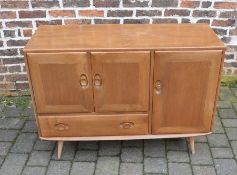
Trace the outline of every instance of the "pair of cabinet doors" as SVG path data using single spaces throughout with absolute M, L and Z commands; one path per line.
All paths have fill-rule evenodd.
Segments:
M 197 132 L 210 132 L 216 96 L 222 56 L 222 51 L 216 50 L 208 50 L 206 51 L 159 51 L 155 52 L 154 59 L 149 51 L 105 52 L 93 52 L 89 53 L 85 52 L 37 53 L 31 53 L 27 54 L 29 68 L 38 114 L 62 113 L 89 113 L 93 112 L 98 113 L 148 113 L 152 107 L 151 121 L 153 133 L 174 133 Z M 153 92 L 150 93 L 150 86 Z

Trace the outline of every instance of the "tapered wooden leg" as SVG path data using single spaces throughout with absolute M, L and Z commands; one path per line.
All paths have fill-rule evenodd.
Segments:
M 62 158 L 61 157 L 62 152 L 63 148 L 64 141 L 58 141 L 58 159 Z
M 192 154 L 195 154 L 195 146 L 194 137 L 189 137 L 189 143 L 190 149 Z

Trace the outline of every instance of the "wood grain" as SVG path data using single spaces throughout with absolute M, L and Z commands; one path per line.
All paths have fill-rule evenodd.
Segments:
M 64 115 L 38 116 L 41 129 L 42 133 L 41 134 L 42 137 L 67 137 L 90 136 L 102 136 L 131 135 L 148 134 L 148 114 L 119 114 L 115 115 L 89 115 L 91 116 L 85 115 Z M 129 122 L 134 124 L 131 124 L 131 128 L 126 128 L 123 123 L 129 123 Z
M 97 136 L 79 137 L 39 137 L 43 140 L 51 140 L 60 141 L 58 140 L 65 141 L 88 141 L 110 140 L 129 140 L 146 139 L 156 139 L 173 138 L 186 138 L 190 137 L 203 136 L 212 134 L 212 132 L 207 132 L 209 133 L 197 133 L 179 134 L 158 134 L 134 135 L 130 135 L 112 136 Z
M 95 112 L 135 112 L 148 111 L 149 99 L 149 92 L 150 58 L 150 51 L 144 52 L 92 52 L 92 67 L 94 79 L 94 82 L 96 74 L 100 76 L 102 82 L 101 86 L 94 85 L 93 91 L 94 89 Z
M 24 49 L 25 52 L 34 52 L 57 51 L 90 51 L 127 50 L 127 49 L 134 50 L 138 50 L 157 49 L 161 50 L 182 49 L 223 49 L 224 47 L 223 43 L 218 38 L 212 29 L 207 24 L 145 24 L 141 25 L 133 24 L 125 24 L 121 25 L 111 24 L 101 25 L 74 25 L 56 26 L 52 25 L 44 26 L 40 26 L 30 41 L 29 41 Z
M 41 54 L 33 53 L 29 53 L 27 56 L 34 92 L 37 108 L 37 113 L 50 113 L 85 112 L 92 112 L 93 110 L 92 82 L 91 77 L 91 70 L 89 56 L 87 53 L 39 53 Z M 81 75 L 86 75 L 88 83 L 86 87 L 81 87 Z
M 213 51 L 194 51 L 172 52 L 156 52 L 155 56 L 154 75 L 154 87 L 157 81 L 160 81 L 162 85 L 160 94 L 157 94 L 156 89 L 154 89 L 153 101 L 152 132 L 156 134 L 192 133 L 197 132 L 211 132 L 211 124 L 217 86 L 222 54 L 222 50 L 215 50 Z

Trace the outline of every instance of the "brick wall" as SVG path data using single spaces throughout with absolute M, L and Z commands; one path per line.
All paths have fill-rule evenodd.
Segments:
M 27 0 L 15 1 L 11 0 L 6 1 L 0 0 L 1 9 L 0 10 L 0 91 L 14 91 L 28 88 L 27 80 L 22 52 L 22 49 L 39 25 L 46 24 L 58 25 L 79 24 L 90 24 L 113 23 L 123 24 L 128 23 L 208 23 L 226 45 L 227 49 L 224 73 L 237 75 L 237 0 L 201 0 L 189 1 L 185 0 L 181 1 L 175 0 L 47 0 Z

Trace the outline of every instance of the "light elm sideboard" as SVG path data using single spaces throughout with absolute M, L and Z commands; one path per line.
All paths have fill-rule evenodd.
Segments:
M 194 154 L 194 136 L 211 134 L 214 121 L 215 106 L 218 94 L 219 84 L 224 57 L 225 47 L 208 25 L 200 24 L 161 24 L 147 25 L 139 24 L 119 25 L 110 24 L 106 25 L 79 25 L 57 26 L 40 26 L 24 49 L 25 57 L 38 129 L 40 139 L 58 141 L 58 155 L 60 159 L 64 141 L 113 140 L 172 138 L 184 137 L 189 139 L 191 151 Z

